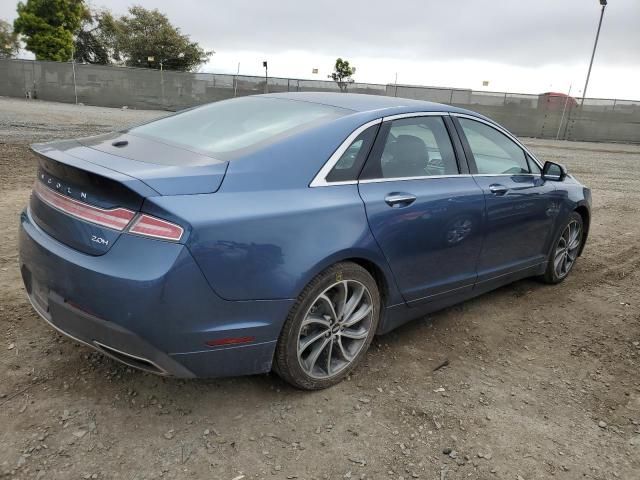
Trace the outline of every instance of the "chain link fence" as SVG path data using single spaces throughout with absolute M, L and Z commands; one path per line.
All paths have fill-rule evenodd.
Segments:
M 311 91 L 340 92 L 334 81 L 307 80 L 271 77 L 265 81 L 264 77 L 181 72 L 26 60 L 0 60 L 0 96 L 35 98 L 52 101 L 78 103 L 100 106 L 176 110 L 208 102 L 261 93 Z M 640 101 L 586 98 L 581 106 L 581 100 L 564 95 L 552 94 L 533 95 L 414 86 L 353 83 L 348 86 L 348 92 L 377 95 L 384 95 L 443 103 L 469 109 L 483 114 L 502 124 L 518 136 L 584 141 L 640 143 Z

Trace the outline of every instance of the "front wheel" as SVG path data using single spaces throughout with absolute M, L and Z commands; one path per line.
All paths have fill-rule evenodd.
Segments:
M 308 390 L 327 388 L 339 382 L 356 367 L 364 356 L 376 332 L 380 314 L 380 295 L 375 281 L 365 269 L 354 263 L 346 262 L 334 265 L 315 277 L 301 294 L 286 320 L 276 348 L 274 368 L 283 379 L 296 387 Z
M 583 221 L 581 216 L 576 212 L 572 212 L 567 222 L 561 230 L 559 235 L 555 242 L 549 258 L 547 268 L 542 278 L 545 283 L 554 284 L 560 283 L 568 276 L 576 261 L 582 244 L 583 236 Z

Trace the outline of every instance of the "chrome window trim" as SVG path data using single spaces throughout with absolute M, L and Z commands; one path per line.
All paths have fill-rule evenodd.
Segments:
M 524 173 L 518 174 L 467 174 L 445 175 L 418 176 L 414 177 L 379 178 L 373 179 L 358 180 L 358 184 L 381 183 L 385 182 L 398 181 L 421 180 L 434 179 L 457 178 L 489 177 L 510 177 L 517 176 L 540 177 L 540 174 Z
M 409 118 L 421 117 L 430 116 L 448 116 L 450 112 L 443 111 L 441 112 L 414 112 L 399 114 L 392 115 L 383 117 L 382 120 L 384 122 L 402 119 Z
M 531 176 L 541 176 L 541 174 L 534 173 L 510 174 L 473 174 L 439 175 L 411 177 L 384 178 L 327 182 L 326 177 L 347 149 L 361 133 L 370 127 L 384 122 L 402 119 L 429 116 L 453 116 L 473 120 L 487 125 L 502 133 L 517 144 L 538 166 L 542 170 L 544 165 L 511 133 L 499 125 L 474 115 L 446 111 L 434 112 L 425 111 L 423 112 L 412 112 L 385 116 L 365 123 L 352 132 L 336 150 L 327 161 L 313 179 L 308 186 L 313 188 L 317 187 L 351 185 L 397 181 L 422 180 L 427 179 L 468 177 L 481 176 L 492 177 Z
M 354 185 L 360 182 L 357 180 L 327 182 L 326 178 L 340 158 L 357 137 L 364 131 L 370 127 L 384 122 L 408 118 L 430 116 L 448 116 L 449 112 L 444 111 L 440 112 L 414 112 L 385 116 L 368 122 L 354 130 L 332 155 L 313 179 L 308 187 L 340 186 L 338 185 Z
M 530 173 L 506 173 L 501 174 L 474 174 L 471 176 L 478 177 L 512 177 L 517 176 L 521 177 L 522 176 L 539 177 L 541 176 L 540 174 Z
M 395 181 L 402 181 L 419 180 L 434 179 L 457 178 L 470 178 L 474 176 L 470 174 L 456 174 L 454 175 L 438 175 L 424 176 L 406 177 L 384 178 L 369 179 L 359 180 L 358 183 L 360 184 L 379 183 Z
M 539 160 L 524 145 L 512 134 L 507 130 L 497 124 L 479 117 L 467 114 L 454 112 L 450 112 L 450 115 L 455 117 L 464 118 L 480 122 L 485 124 L 497 130 L 505 135 L 510 139 L 516 143 L 525 153 L 529 155 L 540 168 L 542 170 L 543 166 Z
M 327 176 L 344 153 L 360 134 L 372 126 L 382 123 L 383 119 L 381 118 L 377 118 L 362 125 L 353 131 L 336 150 L 326 162 L 310 183 L 308 187 L 319 187 L 341 185 L 353 185 L 357 184 L 357 180 L 329 182 L 325 181 Z

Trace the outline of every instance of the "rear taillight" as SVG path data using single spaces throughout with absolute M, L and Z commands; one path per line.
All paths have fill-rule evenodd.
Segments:
M 176 241 L 180 240 L 184 232 L 183 228 L 178 225 L 169 222 L 146 214 L 139 214 L 136 218 L 136 212 L 123 208 L 104 209 L 81 202 L 61 194 L 45 186 L 41 182 L 36 182 L 34 189 L 35 194 L 45 203 L 76 218 L 123 232 L 135 217 L 134 221 L 128 231 L 134 234 L 155 238 Z
M 135 216 L 135 212 L 124 208 L 104 209 L 86 204 L 61 194 L 45 186 L 37 181 L 34 187 L 34 191 L 39 198 L 45 203 L 74 217 L 96 224 L 114 229 L 122 232 Z
M 129 229 L 130 233 L 161 239 L 177 241 L 181 238 L 184 231 L 182 227 L 164 220 L 159 219 L 145 214 L 140 214 Z

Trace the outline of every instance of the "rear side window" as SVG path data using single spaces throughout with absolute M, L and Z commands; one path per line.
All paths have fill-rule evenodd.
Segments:
M 478 174 L 517 174 L 530 173 L 528 163 L 523 149 L 501 132 L 481 122 L 460 118 L 459 120 L 474 158 Z
M 376 142 L 375 150 L 381 150 L 372 153 L 361 178 L 366 179 L 391 178 L 405 178 L 446 175 L 457 175 L 459 171 L 453 147 L 443 119 L 438 116 L 424 116 L 395 120 L 385 126 L 388 131 L 383 144 Z
M 334 182 L 356 180 L 369 153 L 379 127 L 379 125 L 374 125 L 363 132 L 355 139 L 342 155 L 326 178 L 326 182 Z
M 129 133 L 184 147 L 213 157 L 220 160 L 229 160 L 252 149 L 264 146 L 282 137 L 296 132 L 334 119 L 352 112 L 336 107 L 292 100 L 263 97 L 243 97 L 235 99 L 217 102 L 189 110 L 133 128 Z

